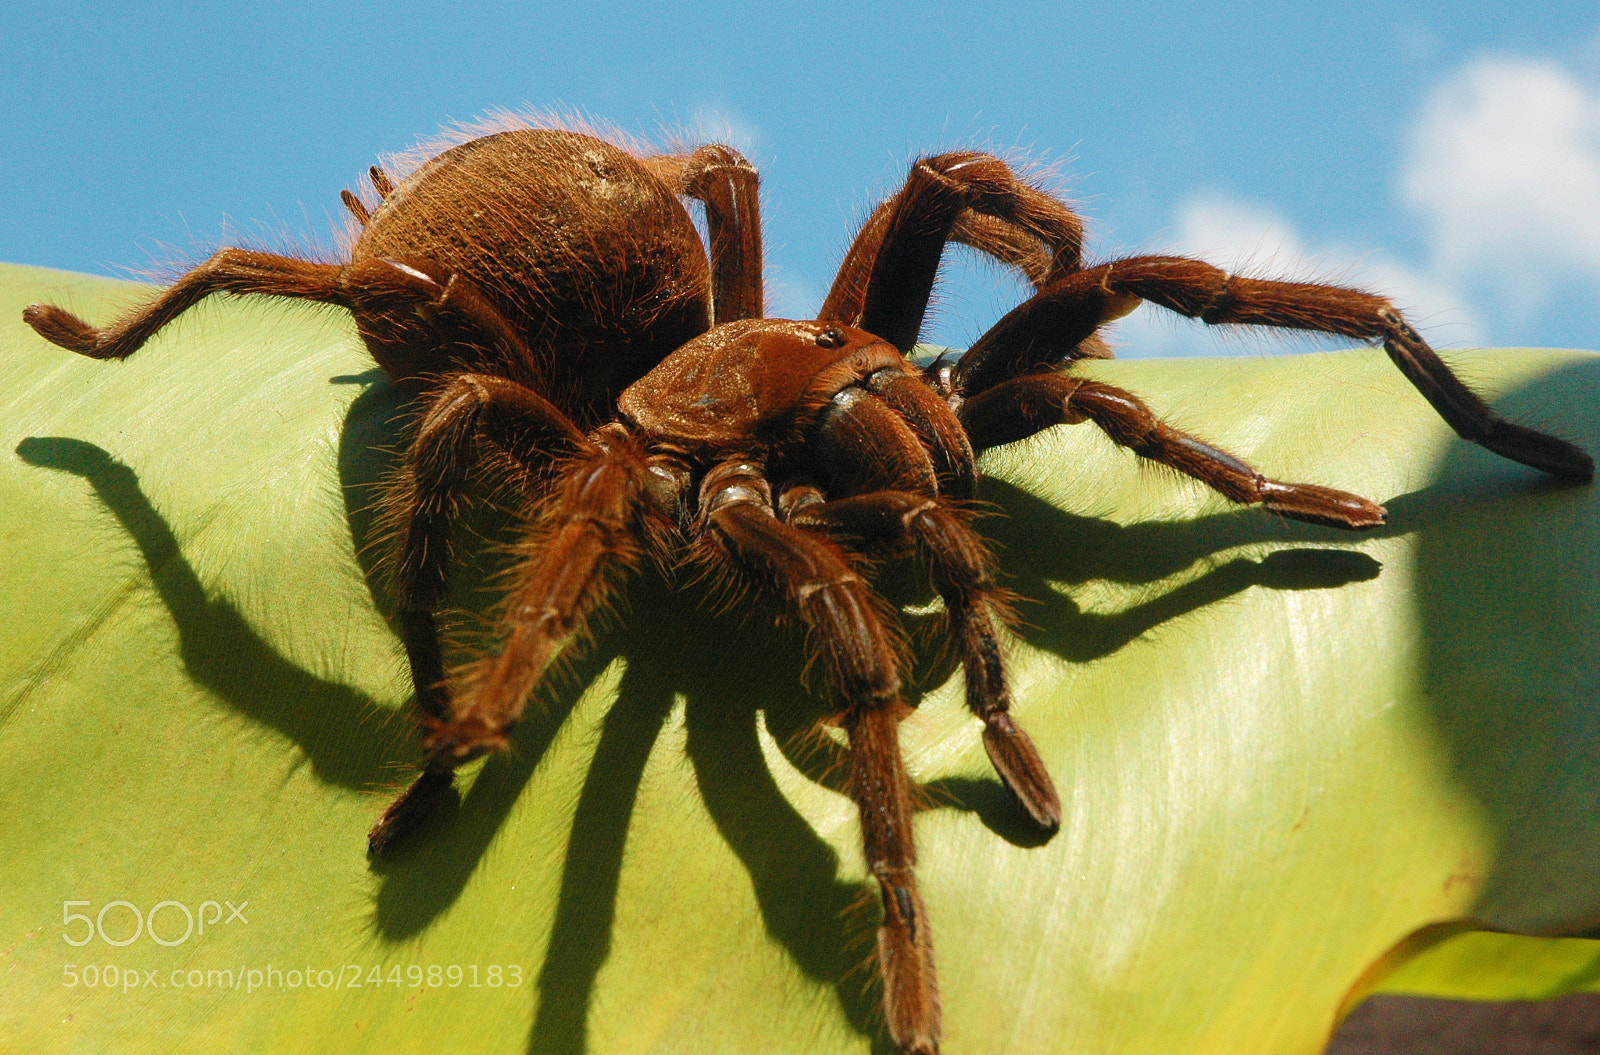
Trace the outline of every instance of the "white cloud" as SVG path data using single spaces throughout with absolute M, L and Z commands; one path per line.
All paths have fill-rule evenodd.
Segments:
M 813 319 L 821 308 L 826 292 L 800 278 L 785 273 L 769 259 L 764 276 L 764 287 L 767 313 L 771 318 Z
M 1364 287 L 1392 298 L 1437 346 L 1491 344 L 1496 336 L 1520 333 L 1551 309 L 1557 295 L 1594 297 L 1600 277 L 1600 68 L 1582 76 L 1552 61 L 1489 56 L 1469 63 L 1442 79 L 1424 98 L 1403 148 L 1397 183 L 1398 198 L 1421 217 L 1427 250 L 1422 264 L 1403 261 L 1387 253 L 1337 244 L 1310 245 L 1288 220 L 1270 207 L 1211 194 L 1195 194 L 1178 206 L 1168 247 L 1247 274 L 1328 281 Z M 1119 327 L 1120 354 L 1208 354 L 1270 351 L 1285 347 L 1274 340 L 1219 340 L 1192 324 L 1144 306 Z M 1599 31 L 1588 48 L 1600 57 Z
M 1300 270 L 1304 268 L 1306 247 L 1302 238 L 1285 219 L 1269 208 L 1216 195 L 1192 195 L 1179 207 L 1174 250 L 1185 255 L 1196 256 L 1231 270 L 1243 270 L 1265 274 L 1272 270 Z
M 1424 215 L 1430 226 L 1433 271 L 1453 283 L 1471 282 L 1496 300 L 1498 307 L 1520 322 L 1537 312 L 1559 286 L 1572 281 L 1600 279 L 1600 94 L 1553 62 L 1488 58 L 1471 63 L 1436 87 L 1424 104 L 1407 146 L 1400 184 L 1402 199 Z
M 694 111 L 689 126 L 698 140 L 725 143 L 748 155 L 756 149 L 761 139 L 759 127 L 730 108 L 703 104 Z
M 1380 252 L 1359 250 L 1342 245 L 1312 247 L 1287 219 L 1268 207 L 1213 194 L 1193 195 L 1179 206 L 1173 238 L 1162 249 L 1202 259 L 1232 272 L 1280 279 L 1331 282 L 1365 289 L 1390 297 L 1437 345 L 1477 344 L 1483 337 L 1483 326 L 1454 285 Z M 1145 305 L 1120 325 L 1114 339 L 1121 355 L 1198 355 L 1281 350 L 1305 343 L 1287 335 L 1241 341 L 1225 327 L 1207 327 Z M 1351 343 L 1348 338 L 1335 337 L 1324 343 L 1342 347 Z

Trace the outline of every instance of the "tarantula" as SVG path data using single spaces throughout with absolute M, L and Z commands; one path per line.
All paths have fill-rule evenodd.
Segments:
M 1067 206 L 988 154 L 958 151 L 916 160 L 902 188 L 875 208 L 851 245 L 816 321 L 764 319 L 757 172 L 727 145 L 645 157 L 577 131 L 523 128 L 472 138 L 436 155 L 399 184 L 374 166 L 375 209 L 343 193 L 361 229 L 343 265 L 225 248 L 120 323 L 97 329 L 54 306 L 30 305 L 23 316 L 46 340 L 96 359 L 124 358 L 185 309 L 214 292 L 300 298 L 346 306 L 377 363 L 420 401 L 413 439 L 384 501 L 399 525 L 393 579 L 427 760 L 422 774 L 373 827 L 369 845 L 380 854 L 448 792 L 457 765 L 502 746 L 548 667 L 646 551 L 675 552 L 773 594 L 808 626 L 826 684 L 837 696 L 866 858 L 882 894 L 877 946 L 887 1030 L 902 1053 L 937 1052 L 941 1015 L 929 923 L 915 884 L 911 786 L 898 749 L 902 666 L 891 616 L 858 570 L 867 553 L 916 550 L 926 563 L 964 669 L 966 696 L 997 774 L 1035 824 L 1053 830 L 1061 819 L 1056 789 L 1029 737 L 1012 721 L 999 635 L 1004 602 L 986 545 L 969 524 L 978 453 L 1062 423 L 1095 422 L 1114 442 L 1196 478 L 1233 500 L 1308 522 L 1358 530 L 1383 523 L 1384 509 L 1356 494 L 1267 478 L 1234 456 L 1161 422 L 1133 394 L 1058 368 L 1110 353 L 1097 332 L 1144 300 L 1209 324 L 1272 325 L 1376 341 L 1462 437 L 1565 480 L 1591 480 L 1593 461 L 1574 445 L 1506 421 L 1463 385 L 1385 298 L 1354 289 L 1232 276 L 1198 260 L 1149 255 L 1084 266 L 1081 221 Z M 447 674 L 434 615 L 447 587 L 452 529 L 471 466 L 487 451 L 521 466 L 537 501 L 528 550 L 507 600 L 500 653 Z M 946 243 L 961 242 L 1022 272 L 1036 292 L 987 331 L 963 357 L 918 370 L 905 357 L 917 340 Z M 681 198 L 703 204 L 709 252 Z

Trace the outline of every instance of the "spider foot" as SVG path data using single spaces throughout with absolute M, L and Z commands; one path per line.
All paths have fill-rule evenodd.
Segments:
M 1454 375 L 1416 330 L 1390 307 L 1378 314 L 1385 331 L 1383 343 L 1386 353 L 1460 436 L 1504 457 L 1571 482 L 1588 483 L 1594 478 L 1594 463 L 1591 455 L 1572 443 L 1505 420 Z
M 1293 484 L 1261 479 L 1258 484 L 1263 508 L 1287 518 L 1320 525 L 1350 529 L 1364 529 L 1384 525 L 1387 514 L 1384 508 L 1360 496 L 1330 488 L 1307 484 Z
M 1589 483 L 1594 478 L 1594 462 L 1591 456 L 1572 443 L 1502 419 L 1492 425 L 1482 444 L 1491 451 L 1564 480 L 1579 483 Z
M 1026 733 L 1014 724 L 1007 712 L 996 712 L 987 717 L 982 741 L 993 766 L 1004 784 L 1040 828 L 1052 832 L 1059 828 L 1061 819 L 1060 801 L 1052 780 L 1033 743 Z
M 909 869 L 874 869 L 882 897 L 884 918 L 877 937 L 877 951 L 884 989 L 885 1026 L 902 1055 L 938 1055 L 941 1026 L 941 1008 L 926 909 Z
M 429 768 L 393 802 L 374 825 L 368 835 L 369 855 L 375 858 L 381 857 L 419 830 L 427 820 L 447 805 L 459 805 L 459 796 L 453 785 L 453 770 Z
M 42 337 L 53 344 L 92 358 L 112 358 L 101 351 L 101 331 L 61 308 L 44 304 L 32 304 L 23 309 L 23 320 Z

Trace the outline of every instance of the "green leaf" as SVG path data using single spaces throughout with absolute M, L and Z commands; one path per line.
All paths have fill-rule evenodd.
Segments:
M 460 807 L 390 863 L 369 863 L 363 834 L 415 763 L 404 658 L 369 574 L 383 549 L 367 509 L 404 436 L 399 396 L 370 363 L 342 312 L 251 299 L 207 302 L 124 364 L 95 363 L 48 346 L 18 321 L 24 303 L 49 300 L 103 321 L 149 288 L 27 268 L 0 269 L 0 351 L 5 364 L 0 636 L 0 1049 L 35 1051 L 885 1052 L 869 965 L 876 909 L 831 737 L 810 732 L 826 708 L 802 689 L 802 644 L 748 604 L 717 615 L 702 583 L 641 575 L 617 618 L 517 735 L 515 751 L 468 772 Z M 1456 919 L 1523 933 L 1585 933 L 1600 917 L 1600 711 L 1596 710 L 1599 541 L 1593 488 L 1565 488 L 1457 440 L 1381 355 L 1361 350 L 1299 357 L 1086 364 L 1085 372 L 1137 391 L 1161 413 L 1276 476 L 1356 490 L 1389 506 L 1389 526 L 1358 536 L 1279 520 L 1139 463 L 1088 426 L 1057 429 L 986 457 L 987 533 L 1024 604 L 1010 659 L 1017 710 L 1063 790 L 1063 830 L 1039 846 L 991 773 L 957 682 L 933 674 L 901 732 L 911 772 L 932 790 L 915 831 L 945 998 L 946 1052 L 1316 1052 L 1365 969 L 1417 928 Z M 1574 351 L 1457 352 L 1453 362 L 1508 414 L 1600 449 L 1600 357 Z M 1548 944 L 1511 972 L 1439 959 L 1468 935 L 1400 965 L 1393 985 L 1486 998 L 1596 987 L 1592 942 Z M 484 543 L 454 602 L 481 614 L 492 606 L 495 546 Z M 889 576 L 912 624 L 928 621 L 926 598 L 904 574 Z M 477 531 L 500 539 L 514 518 L 485 516 Z

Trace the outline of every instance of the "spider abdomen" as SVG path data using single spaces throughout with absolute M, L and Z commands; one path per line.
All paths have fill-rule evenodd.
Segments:
M 710 326 L 710 280 L 705 252 L 688 212 L 671 189 L 627 152 L 594 138 L 565 130 L 521 129 L 473 139 L 436 156 L 393 189 L 376 210 L 352 249 L 351 265 L 375 259 L 428 262 L 475 285 L 525 341 L 535 363 L 475 362 L 511 376 L 539 376 L 550 397 L 580 420 L 592 423 L 607 415 L 617 395 L 672 350 Z M 438 334 L 411 310 L 380 311 L 355 309 L 358 328 L 379 365 L 398 381 L 409 382 L 445 372 L 452 364 L 440 361 Z

